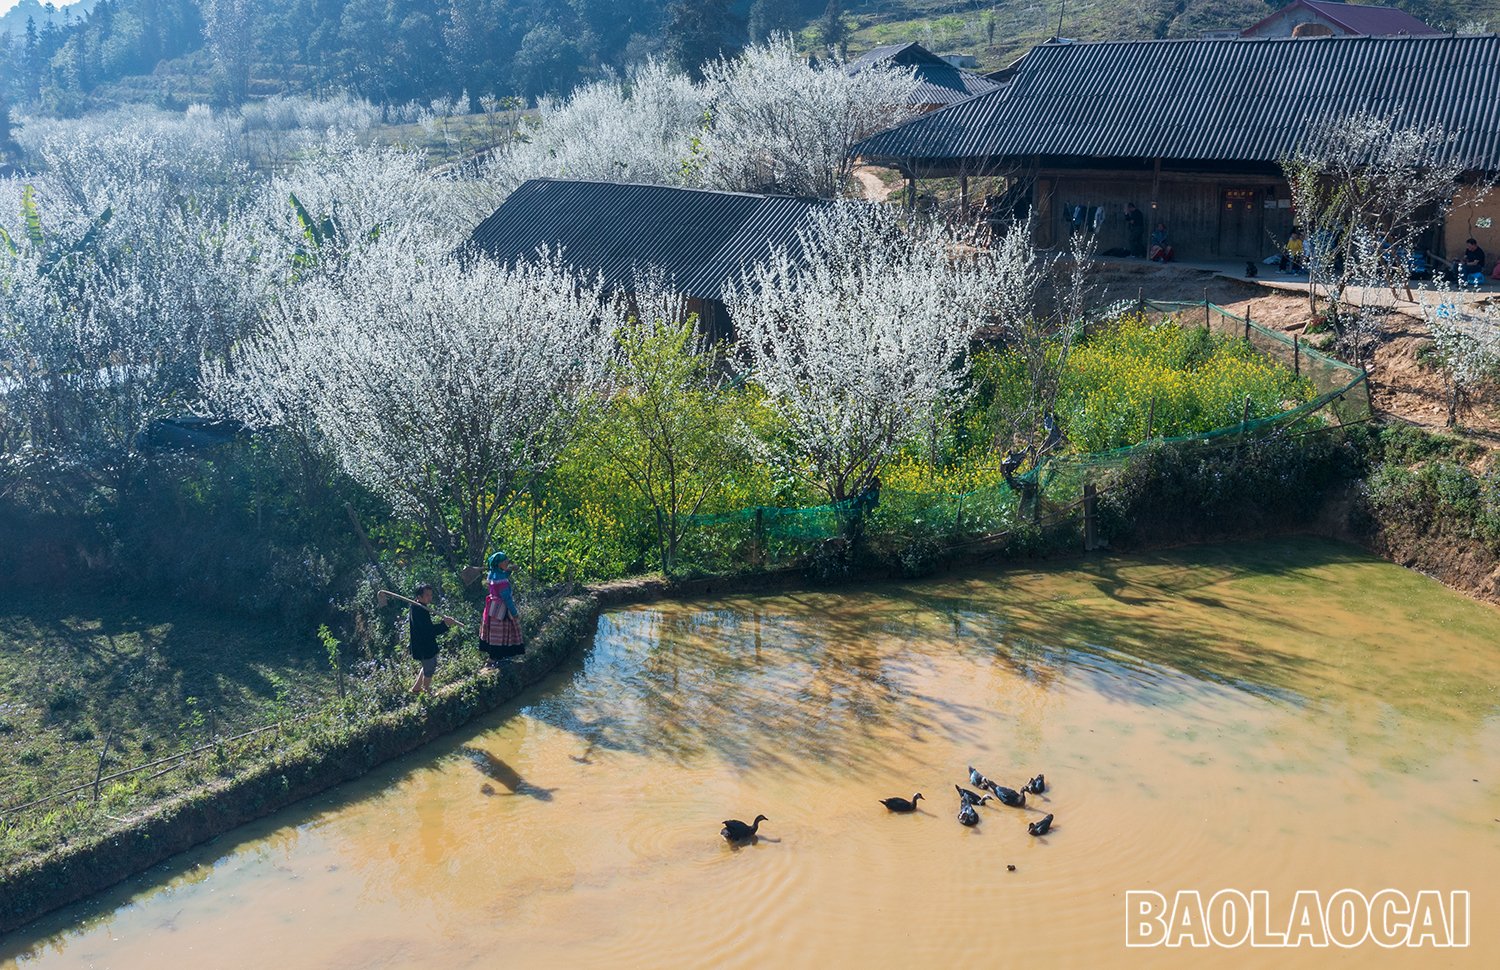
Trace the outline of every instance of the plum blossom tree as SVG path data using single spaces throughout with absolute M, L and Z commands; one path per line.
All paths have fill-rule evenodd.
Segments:
M 1423 315 L 1431 330 L 1438 354 L 1449 380 L 1448 427 L 1456 425 L 1471 395 L 1482 388 L 1493 387 L 1500 382 L 1500 312 L 1490 303 L 1465 307 L 1448 292 L 1422 303 Z
M 846 183 L 852 163 L 847 150 L 859 139 L 910 117 L 909 101 L 916 84 L 912 69 L 880 64 L 851 77 L 835 60 L 814 65 L 797 53 L 789 38 L 780 35 L 737 56 L 706 63 L 701 84 L 654 61 L 635 70 L 625 82 L 605 81 L 581 87 L 564 100 L 541 99 L 538 119 L 523 136 L 495 155 L 487 169 L 491 208 L 522 181 L 538 177 L 559 177 L 835 197 Z
M 1308 269 L 1310 311 L 1315 311 L 1320 288 L 1330 302 L 1331 316 L 1342 351 L 1357 364 L 1364 364 L 1382 329 L 1386 311 L 1367 298 L 1376 289 L 1405 290 L 1411 279 L 1411 254 L 1420 250 L 1419 239 L 1440 206 L 1447 203 L 1468 164 L 1455 149 L 1456 136 L 1439 125 L 1401 127 L 1395 118 L 1363 110 L 1315 124 L 1294 151 L 1280 161 L 1306 238 L 1304 260 Z
M 423 530 L 431 544 L 455 564 L 480 562 L 498 518 L 560 454 L 584 390 L 602 375 L 619 306 L 550 255 L 509 268 L 432 251 L 428 234 L 395 228 L 350 258 L 340 272 L 314 276 L 277 298 L 262 329 L 209 371 L 207 394 L 217 408 L 256 427 L 280 426 L 310 437 L 341 469 Z
M 842 62 L 831 58 L 815 66 L 796 51 L 789 35 L 775 34 L 764 45 L 752 46 L 733 59 L 720 59 L 704 66 L 705 85 L 713 121 L 705 140 L 709 163 L 703 172 L 706 185 L 737 191 L 766 191 L 831 198 L 839 196 L 852 171 L 851 147 L 866 136 L 913 118 L 916 109 L 910 104 L 917 85 L 914 69 L 881 62 L 850 76 Z
M 705 93 L 688 78 L 653 60 L 634 70 L 624 82 L 609 79 L 580 87 L 565 99 L 540 98 L 537 119 L 497 155 L 486 170 L 490 180 L 502 196 L 529 178 L 548 177 L 676 185 L 698 185 L 694 143 L 701 135 L 706 122 Z
M 862 494 L 897 448 L 924 435 L 935 420 L 962 402 L 969 359 L 969 340 L 982 319 L 991 284 L 982 254 L 942 227 L 904 227 L 895 211 L 845 202 L 832 207 L 799 236 L 800 254 L 781 249 L 767 263 L 747 271 L 726 299 L 740 336 L 745 361 L 786 431 L 769 449 L 789 471 L 805 476 L 837 503 Z
M 90 142 L 76 142 L 35 130 L 34 154 L 45 161 L 46 173 L 32 182 L 0 181 L 0 359 L 5 362 L 4 400 L 0 402 L 0 436 L 12 470 L 26 464 L 30 482 L 60 498 L 68 492 L 124 489 L 140 461 L 139 438 L 155 419 L 187 411 L 197 391 L 199 353 L 222 352 L 257 314 L 271 283 L 252 240 L 231 229 L 239 209 L 235 191 L 212 181 L 207 172 L 235 171 L 217 138 L 195 140 L 178 133 L 149 127 L 138 131 L 102 132 Z

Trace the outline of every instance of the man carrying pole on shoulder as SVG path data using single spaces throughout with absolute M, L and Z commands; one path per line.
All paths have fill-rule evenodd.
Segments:
M 421 694 L 429 690 L 439 651 L 438 636 L 446 628 L 450 628 L 457 622 L 450 616 L 435 617 L 430 607 L 435 593 L 431 584 L 421 584 L 415 590 L 415 600 L 410 607 L 409 630 L 411 656 L 422 664 L 410 693 Z

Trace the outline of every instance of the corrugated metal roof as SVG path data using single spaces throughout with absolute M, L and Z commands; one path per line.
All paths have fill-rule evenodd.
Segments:
M 960 69 L 915 42 L 876 47 L 848 64 L 846 70 L 852 75 L 876 63 L 887 62 L 915 69 L 918 87 L 908 102 L 914 105 L 949 105 L 997 89 L 999 83 L 976 73 Z
M 827 200 L 711 191 L 654 185 L 535 179 L 517 188 L 496 211 L 476 228 L 468 244 L 506 264 L 535 255 L 541 247 L 562 251 L 564 261 L 588 273 L 599 272 L 610 289 L 631 290 L 638 269 L 660 268 L 685 296 L 721 300 L 726 286 L 751 264 L 764 260 L 774 248 L 797 248 L 798 232 Z
M 1275 21 L 1296 8 L 1312 9 L 1330 21 L 1343 27 L 1351 34 L 1372 36 L 1419 35 L 1439 35 L 1443 33 L 1404 11 L 1389 7 L 1360 5 L 1319 0 L 1297 0 L 1242 31 L 1243 36 L 1252 36 L 1263 27 Z
M 1454 37 L 1348 37 L 1045 44 L 1033 49 L 1019 62 L 1006 88 L 937 111 L 856 144 L 853 153 L 872 160 L 941 162 L 1022 160 L 1037 156 L 1120 158 L 1273 163 L 1295 148 L 1312 124 L 1363 109 L 1392 114 L 1402 126 L 1437 124 L 1458 135 L 1450 151 L 1475 169 L 1500 170 L 1500 37 L 1485 35 Z

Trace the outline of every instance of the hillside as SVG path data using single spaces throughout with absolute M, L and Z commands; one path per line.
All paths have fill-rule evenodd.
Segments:
M 1059 31 L 1059 0 L 995 0 L 858 0 L 844 5 L 849 50 L 854 54 L 881 44 L 915 41 L 941 53 L 958 52 L 975 55 L 982 70 L 995 70 L 1036 44 L 1057 35 L 1090 41 L 1198 36 L 1204 30 L 1244 28 L 1290 2 L 1259 0 L 1067 0 Z M 1433 26 L 1454 28 L 1474 20 L 1489 20 L 1494 29 L 1500 29 L 1500 0 L 1461 3 L 1457 0 L 1388 0 L 1383 4 L 1404 9 Z
M 1259 0 L 1069 0 L 972 0 L 83 0 L 50 14 L 35 0 L 21 0 L 0 23 L 23 24 L 21 35 L 0 35 L 0 95 L 25 110 L 67 115 L 121 103 L 143 101 L 179 107 L 198 101 L 229 103 L 275 94 L 325 93 L 339 88 L 383 104 L 426 103 L 468 92 L 474 109 L 481 94 L 535 98 L 618 73 L 652 56 L 686 69 L 777 30 L 791 31 L 813 52 L 834 44 L 853 56 L 880 44 L 917 40 L 935 51 L 974 54 L 982 70 L 994 70 L 1054 34 L 1086 40 L 1186 37 L 1208 30 L 1246 27 L 1282 4 Z M 1393 0 L 1436 27 L 1487 19 L 1500 26 L 1500 0 L 1478 0 L 1460 7 L 1461 0 Z

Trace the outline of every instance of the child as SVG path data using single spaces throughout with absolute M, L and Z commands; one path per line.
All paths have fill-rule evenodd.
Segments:
M 500 660 L 519 658 L 524 652 L 523 637 L 513 596 L 510 576 L 514 566 L 504 552 L 497 552 L 488 558 L 488 589 L 480 631 L 480 648 L 489 658 L 485 668 L 494 670 Z
M 441 617 L 442 627 L 429 608 L 435 592 L 430 584 L 423 584 L 416 587 L 415 598 L 418 603 L 411 606 L 409 621 L 410 655 L 422 663 L 419 672 L 410 692 L 418 695 L 429 690 L 439 650 L 438 636 L 444 627 L 452 627 L 455 622 L 450 616 Z

